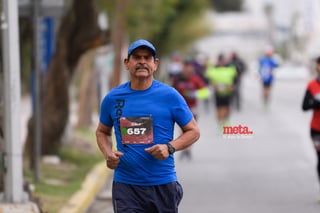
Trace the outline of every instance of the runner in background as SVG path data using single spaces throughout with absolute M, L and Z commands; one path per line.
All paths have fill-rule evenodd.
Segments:
M 208 78 L 206 76 L 206 72 L 209 59 L 209 58 L 207 55 L 199 53 L 195 58 L 194 63 L 195 69 L 195 73 L 201 78 L 208 88 L 210 87 L 210 82 Z M 209 113 L 210 109 L 211 109 L 210 104 L 210 97 L 206 98 L 203 101 L 206 113 Z
M 169 80 L 169 82 L 172 82 L 174 77 L 180 74 L 182 70 L 183 63 L 182 58 L 179 52 L 176 51 L 172 53 L 169 64 L 167 66 L 167 72 Z
M 200 89 L 204 89 L 206 86 L 205 82 L 201 79 L 195 71 L 194 61 L 191 59 L 187 59 L 183 61 L 182 72 L 174 77 L 172 82 L 172 86 L 182 95 L 193 114 L 195 119 L 197 120 L 198 116 L 198 102 L 197 91 Z M 192 159 L 191 147 L 189 147 L 189 148 L 182 151 L 180 155 L 180 159 L 186 158 L 190 160 Z
M 267 48 L 264 55 L 259 60 L 259 71 L 260 77 L 262 84 L 263 89 L 262 93 L 264 106 L 267 108 L 269 106 L 270 100 L 270 93 L 272 84 L 274 79 L 274 75 L 273 73 L 274 69 L 278 67 L 279 65 L 273 57 L 273 52 L 272 48 Z
M 219 54 L 216 65 L 209 65 L 207 68 L 206 75 L 214 89 L 214 96 L 216 108 L 216 116 L 218 124 L 218 131 L 222 131 L 224 125 L 229 125 L 230 107 L 232 95 L 234 88 L 234 84 L 237 73 L 234 66 L 227 66 L 227 63 L 223 54 Z
M 303 101 L 302 108 L 304 111 L 311 110 L 313 111 L 313 113 L 310 125 L 310 133 L 314 146 L 317 157 L 317 172 L 319 180 L 319 184 L 320 182 L 320 58 L 319 56 L 316 60 L 316 68 L 317 74 L 316 78 L 312 80 L 308 83 L 307 87 Z M 319 190 L 319 195 L 318 202 L 320 202 L 320 187 Z
M 234 103 L 237 110 L 240 111 L 241 109 L 242 102 L 241 95 L 241 83 L 242 77 L 246 70 L 247 69 L 246 64 L 243 59 L 239 57 L 238 53 L 235 51 L 234 50 L 231 54 L 230 58 L 229 63 L 230 66 L 234 66 L 236 69 L 237 73 L 234 84 L 234 90 L 232 99 L 232 103 Z

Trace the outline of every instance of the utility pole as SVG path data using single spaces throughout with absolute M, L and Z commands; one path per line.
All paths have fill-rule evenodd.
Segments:
M 4 180 L 5 184 L 4 195 L 4 201 L 11 203 L 20 203 L 25 201 L 26 197 L 23 192 L 22 156 L 22 144 L 20 136 L 20 121 L 21 117 L 20 106 L 21 97 L 20 80 L 20 48 L 19 50 L 18 9 L 17 0 L 3 0 L 2 3 L 2 50 L 3 58 L 4 80 L 4 121 L 5 119 L 4 127 L 5 153 L 5 176 Z
M 41 74 L 42 72 L 40 66 L 40 46 L 39 41 L 40 43 L 39 16 L 39 0 L 32 0 L 33 8 L 32 13 L 33 17 L 34 37 L 33 44 L 34 42 L 34 66 L 33 66 L 35 74 L 35 89 L 34 100 L 35 98 L 34 105 L 34 113 L 35 117 L 34 132 L 35 138 L 34 136 L 33 149 L 34 155 L 31 155 L 32 161 L 32 167 L 34 170 L 34 178 L 35 182 L 38 182 L 40 178 L 40 173 L 39 164 L 41 153 L 41 135 L 42 131 L 41 126 L 41 81 Z

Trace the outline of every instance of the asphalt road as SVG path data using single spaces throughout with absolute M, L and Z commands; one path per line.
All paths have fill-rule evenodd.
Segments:
M 180 207 L 180 212 L 185 213 L 199 212 L 204 213 L 230 213 L 234 212 L 247 213 L 259 212 L 274 213 L 313 213 L 320 212 L 320 204 L 316 200 L 320 196 L 315 169 L 315 154 L 309 138 L 309 121 L 311 114 L 302 112 L 301 105 L 307 80 L 288 80 L 276 81 L 272 93 L 272 102 L 269 109 L 264 108 L 261 101 L 261 90 L 259 82 L 254 75 L 247 75 L 243 83 L 243 107 L 240 112 L 232 111 L 231 126 L 245 125 L 254 133 L 248 137 L 240 136 L 222 136 L 218 133 L 213 109 L 208 112 L 202 110 L 199 119 L 202 134 L 201 138 L 193 147 L 193 161 L 177 161 L 177 171 L 180 181 L 184 187 L 185 195 Z

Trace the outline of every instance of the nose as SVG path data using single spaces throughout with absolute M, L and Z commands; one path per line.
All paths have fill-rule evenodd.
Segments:
M 146 64 L 146 60 L 147 62 L 146 58 L 142 57 L 139 58 L 139 63 L 142 64 Z

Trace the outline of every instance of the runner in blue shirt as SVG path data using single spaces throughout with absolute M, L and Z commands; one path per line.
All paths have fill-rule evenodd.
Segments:
M 182 198 L 183 190 L 177 179 L 173 155 L 175 151 L 184 150 L 197 141 L 200 135 L 199 129 L 194 118 L 183 97 L 173 88 L 154 79 L 153 75 L 159 65 L 159 60 L 156 56 L 156 50 L 152 44 L 145 40 L 137 40 L 128 47 L 128 56 L 124 61 L 125 68 L 129 71 L 130 77 L 129 81 L 113 89 L 106 95 L 101 104 L 100 121 L 96 131 L 97 143 L 106 160 L 107 167 L 114 170 L 114 177 L 112 195 L 114 211 L 118 213 L 145 212 L 160 212 L 177 213 L 179 204 Z M 180 136 L 174 139 L 174 126 L 176 122 L 181 127 L 183 132 Z M 112 148 L 112 128 L 114 129 L 116 140 L 116 148 Z
M 279 66 L 275 59 L 273 57 L 273 53 L 272 49 L 268 49 L 265 51 L 265 55 L 259 59 L 259 70 L 260 78 L 262 83 L 263 89 L 263 99 L 265 107 L 266 107 L 269 105 L 270 97 L 270 92 L 272 84 L 274 79 L 274 75 L 273 73 L 274 69 L 278 67 Z

